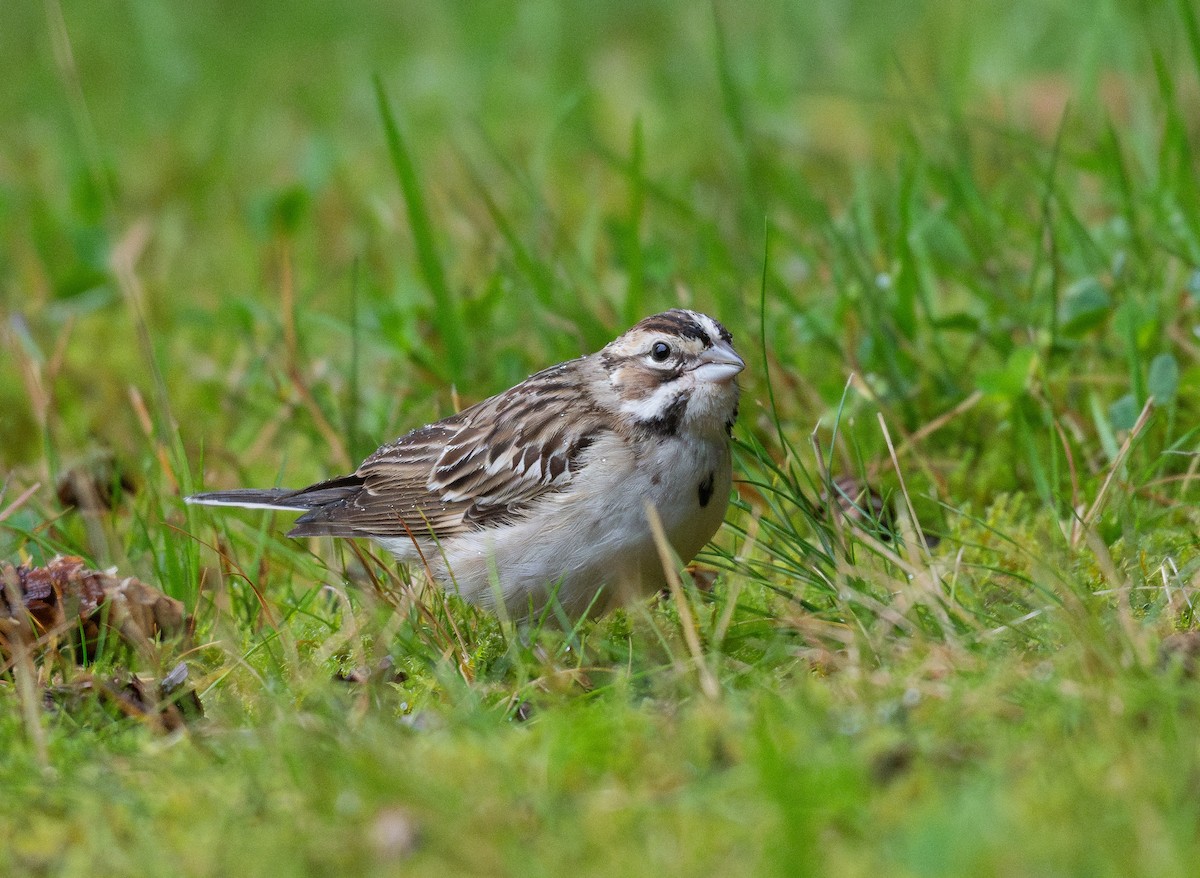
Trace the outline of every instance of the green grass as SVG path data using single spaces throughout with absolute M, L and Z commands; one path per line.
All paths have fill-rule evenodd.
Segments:
M 1193 630 L 1200 571 L 1200 182 L 1200 28 L 1191 3 L 640 3 L 186 5 L 45 2 L 0 10 L 0 559 L 38 563 L 65 552 L 157 584 L 194 612 L 196 646 L 185 654 L 207 718 L 173 737 L 94 702 L 24 713 L 12 672 L 0 674 L 0 860 L 9 874 L 1191 875 L 1200 850 L 1200 681 L 1170 635 Z M 721 573 L 711 592 L 687 587 L 688 611 L 664 598 L 567 631 L 551 622 L 522 631 L 452 600 L 418 603 L 394 566 L 346 543 L 286 540 L 287 517 L 185 508 L 180 495 L 205 487 L 307 483 L 345 470 L 381 442 L 511 385 L 542 366 L 596 349 L 640 315 L 682 303 L 716 314 L 748 357 L 737 453 L 740 487 L 726 527 L 702 560 Z M 127 489 L 105 513 L 63 511 L 53 486 L 81 461 Z M 894 527 L 831 516 L 819 496 L 844 476 L 879 489 Z M 83 670 L 47 664 L 41 682 L 70 682 Z M 110 649 L 94 667 L 101 674 L 129 658 Z

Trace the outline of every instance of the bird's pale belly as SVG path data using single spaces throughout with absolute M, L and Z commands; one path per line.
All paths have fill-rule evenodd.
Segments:
M 548 496 L 544 508 L 512 525 L 460 536 L 441 544 L 439 552 L 426 552 L 427 560 L 440 559 L 430 567 L 442 586 L 481 606 L 496 607 L 502 603 L 511 618 L 520 619 L 542 611 L 553 594 L 569 617 L 595 616 L 661 588 L 666 577 L 646 519 L 645 507 L 648 502 L 657 510 L 674 552 L 686 563 L 709 541 L 724 519 L 731 487 L 729 451 L 723 444 L 695 443 L 684 456 L 665 448 L 659 458 L 617 477 L 625 483 L 614 490 L 611 482 L 601 485 L 578 484 L 571 491 Z M 414 553 L 410 541 L 387 539 L 379 542 L 403 560 L 410 561 Z

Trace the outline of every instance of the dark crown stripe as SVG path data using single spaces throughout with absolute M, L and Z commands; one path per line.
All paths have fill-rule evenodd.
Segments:
M 676 310 L 666 312 L 648 317 L 639 324 L 638 328 L 651 332 L 659 332 L 697 340 L 711 345 L 711 340 L 704 327 L 686 312 Z

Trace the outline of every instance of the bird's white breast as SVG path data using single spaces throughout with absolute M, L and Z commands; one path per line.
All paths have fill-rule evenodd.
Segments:
M 699 439 L 686 433 L 643 446 L 638 459 L 626 441 L 610 433 L 589 448 L 586 464 L 563 491 L 547 493 L 519 522 L 453 537 L 425 554 L 437 579 L 472 602 L 492 606 L 503 603 L 512 617 L 521 618 L 543 607 L 557 584 L 557 598 L 569 616 L 592 615 L 661 587 L 665 577 L 644 513 L 647 502 L 656 509 L 674 550 L 684 562 L 691 560 L 722 524 L 731 488 L 730 452 L 725 440 Z M 402 560 L 412 561 L 416 553 L 408 539 L 385 538 L 378 541 Z

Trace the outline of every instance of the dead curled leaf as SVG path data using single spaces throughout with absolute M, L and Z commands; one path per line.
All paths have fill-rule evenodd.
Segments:
M 115 571 L 90 570 L 82 559 L 72 556 L 56 557 L 43 567 L 14 566 L 0 561 L 0 673 L 8 666 L 29 678 L 57 679 L 61 682 L 43 686 L 41 698 L 46 708 L 75 712 L 90 698 L 124 716 L 146 720 L 161 730 L 171 731 L 204 714 L 198 696 L 187 682 L 188 668 L 181 661 L 158 682 L 118 666 L 104 676 L 93 671 L 69 672 L 55 660 L 73 652 L 81 663 L 94 661 L 103 643 L 119 642 L 156 666 L 160 656 L 155 640 L 185 637 L 190 628 L 183 603 L 134 578 L 117 576 Z M 34 670 L 36 661 L 44 666 L 40 673 Z
M 174 638 L 187 632 L 188 624 L 184 604 L 153 587 L 131 577 L 119 577 L 115 572 L 88 569 L 82 559 L 74 556 L 59 556 L 43 567 L 14 566 L 0 561 L 0 619 L 10 623 L 0 627 L 0 656 L 11 656 L 10 638 L 23 635 L 34 645 L 47 645 L 60 636 L 72 637 L 88 659 L 94 658 L 101 640 L 113 633 L 136 650 L 145 651 L 155 638 Z

